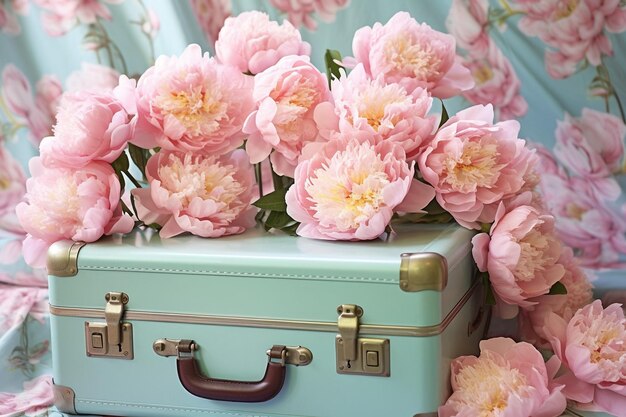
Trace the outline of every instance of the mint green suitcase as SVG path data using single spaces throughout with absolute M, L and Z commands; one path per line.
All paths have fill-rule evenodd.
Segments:
M 392 239 L 366 242 L 332 242 L 311 240 L 253 230 L 241 235 L 217 239 L 179 237 L 166 240 L 140 232 L 121 238 L 109 238 L 89 245 L 59 241 L 49 251 L 50 296 L 55 402 L 61 412 L 128 416 L 331 417 L 344 416 L 407 417 L 433 413 L 449 394 L 449 362 L 459 355 L 476 354 L 486 319 L 481 308 L 482 294 L 473 269 L 470 240 L 474 233 L 453 225 L 413 225 L 400 228 Z

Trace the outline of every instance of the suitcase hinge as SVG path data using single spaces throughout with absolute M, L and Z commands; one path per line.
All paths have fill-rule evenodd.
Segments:
M 390 376 L 390 368 L 389 339 L 359 338 L 359 330 L 360 318 L 363 314 L 363 310 L 360 306 L 351 304 L 343 304 L 336 309 L 339 314 L 338 321 L 338 329 L 339 333 L 336 337 L 336 365 L 338 373 L 371 375 L 380 376 Z
M 122 322 L 122 317 L 129 299 L 127 294 L 119 292 L 110 292 L 105 295 L 106 304 L 104 313 L 105 317 L 105 323 L 99 322 L 85 322 L 85 328 L 87 356 L 102 357 L 108 357 L 124 359 L 133 359 L 132 324 L 128 323 Z

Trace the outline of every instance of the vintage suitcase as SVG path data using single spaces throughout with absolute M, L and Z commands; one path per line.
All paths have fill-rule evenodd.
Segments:
M 403 226 L 392 239 L 366 242 L 334 242 L 313 240 L 251 230 L 242 235 L 216 239 L 181 237 L 163 240 L 138 233 L 121 238 L 109 238 L 89 245 L 59 241 L 49 251 L 50 297 L 55 403 L 61 412 L 129 416 L 295 416 L 322 417 L 353 416 L 411 416 L 432 413 L 449 394 L 449 363 L 455 356 L 477 353 L 484 326 L 481 287 L 474 273 L 470 247 L 472 232 L 453 225 Z

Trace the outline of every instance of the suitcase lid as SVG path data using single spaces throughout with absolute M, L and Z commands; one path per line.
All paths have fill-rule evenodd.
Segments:
M 342 304 L 359 304 L 366 310 L 362 320 L 393 325 L 430 326 L 439 324 L 471 286 L 471 238 L 474 232 L 452 224 L 440 225 L 400 225 L 390 238 L 363 242 L 322 241 L 265 232 L 258 227 L 243 234 L 215 239 L 203 239 L 189 235 L 162 240 L 155 234 L 138 231 L 123 237 L 109 237 L 82 247 L 78 256 L 78 279 L 51 276 L 51 305 L 80 308 L 103 308 L 103 294 L 109 291 L 126 292 L 130 298 L 128 311 L 171 312 L 239 317 L 261 317 L 282 320 L 337 320 L 336 306 Z M 436 288 L 437 265 L 441 265 L 449 279 Z M 416 253 L 434 253 L 423 258 L 407 255 Z M 421 281 L 429 283 L 424 291 L 420 286 Z

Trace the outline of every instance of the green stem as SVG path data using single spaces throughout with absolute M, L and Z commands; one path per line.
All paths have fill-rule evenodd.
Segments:
M 276 190 L 280 190 L 284 189 L 284 184 L 282 178 L 282 177 L 275 173 L 275 172 L 272 165 L 270 161 L 270 168 L 272 175 L 272 179 L 275 191 Z
M 621 116 L 623 122 L 626 123 L 626 117 L 625 112 L 618 94 L 617 95 L 617 91 L 613 90 L 614 92 L 613 94 L 616 100 Z
M 261 163 L 254 164 L 255 174 L 259 190 L 259 198 L 264 196 L 263 195 L 263 184 Z
M 134 184 L 136 188 L 142 188 L 141 184 L 132 176 L 128 170 L 123 170 L 125 171 L 122 171 L 129 180 Z
M 576 412 L 569 408 L 566 408 L 565 411 L 570 414 L 577 417 L 584 417 L 584 416 Z
M 127 74 L 128 72 L 126 63 L 122 55 L 120 50 L 113 40 L 110 37 L 106 29 L 102 23 L 99 17 L 94 24 L 100 32 L 103 39 L 104 49 L 106 49 L 107 54 L 109 61 L 110 66 L 115 69 L 115 65 L 114 52 L 118 57 L 122 67 L 122 73 Z

